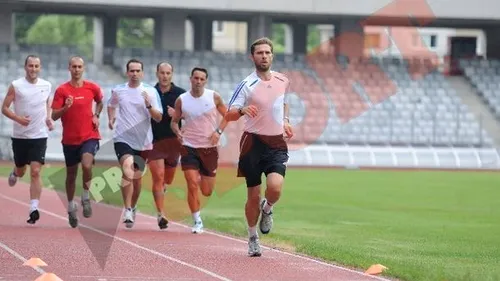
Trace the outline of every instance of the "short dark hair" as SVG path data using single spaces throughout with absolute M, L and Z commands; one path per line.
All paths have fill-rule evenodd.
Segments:
M 204 72 L 206 75 L 207 80 L 208 78 L 208 70 L 204 68 L 200 67 L 194 67 L 191 72 L 191 76 L 193 76 L 194 72 L 197 71 Z
M 263 37 L 256 40 L 251 44 L 250 49 L 250 53 L 253 55 L 255 51 L 255 47 L 259 45 L 265 45 L 263 44 L 269 45 L 271 49 L 271 53 L 273 53 L 274 48 L 272 40 L 267 37 Z
M 25 59 L 25 61 L 24 65 L 26 66 L 27 64 L 29 59 L 32 58 L 39 59 L 40 61 L 40 57 L 36 55 L 32 54 L 29 54 Z
M 131 59 L 127 62 L 126 66 L 126 70 L 128 73 L 129 69 L 129 65 L 132 63 L 139 63 L 141 66 L 141 70 L 143 70 L 143 62 L 137 59 Z
M 158 72 L 161 66 L 161 65 L 166 64 L 170 66 L 172 70 L 173 73 L 174 69 L 174 68 L 172 64 L 166 61 L 162 61 L 158 63 L 156 67 L 156 71 Z

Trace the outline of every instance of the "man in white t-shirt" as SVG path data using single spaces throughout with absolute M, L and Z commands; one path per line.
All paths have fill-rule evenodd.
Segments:
M 148 161 L 148 155 L 152 149 L 153 145 L 153 137 L 151 125 L 151 119 L 157 122 L 161 121 L 163 112 L 160 99 L 155 88 L 141 82 L 143 75 L 143 63 L 135 58 L 127 62 L 126 69 L 129 79 L 128 83 L 116 86 L 112 91 L 111 96 L 108 102 L 108 111 L 109 129 L 114 130 L 113 139 L 115 152 L 122 169 L 122 185 L 121 185 L 125 209 L 124 222 L 127 228 L 133 227 L 135 218 L 136 206 L 141 190 L 141 181 L 145 166 Z M 116 117 L 116 107 L 119 111 Z
M 30 165 L 31 174 L 30 189 L 30 208 L 29 217 L 26 223 L 35 224 L 40 217 L 38 207 L 42 188 L 41 173 L 41 169 L 45 162 L 45 155 L 47 146 L 48 130 L 53 130 L 53 124 L 50 118 L 50 99 L 52 88 L 51 83 L 38 77 L 41 67 L 41 62 L 39 57 L 30 54 L 25 60 L 24 68 L 26 73 L 25 77 L 14 80 L 10 85 L 2 106 L 2 114 L 14 121 L 12 137 L 12 145 L 15 167 L 9 176 L 8 182 L 10 186 L 14 186 L 19 178 L 24 176 L 28 165 Z M 14 106 L 14 112 L 10 108 L 12 103 Z

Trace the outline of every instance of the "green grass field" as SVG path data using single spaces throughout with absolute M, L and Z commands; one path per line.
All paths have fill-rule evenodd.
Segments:
M 365 269 L 372 264 L 380 263 L 390 268 L 385 274 L 402 280 L 421 281 L 441 280 L 466 281 L 474 280 L 487 281 L 500 280 L 500 268 L 498 262 L 500 255 L 500 190 L 497 186 L 500 178 L 496 173 L 454 172 L 333 170 L 289 169 L 281 201 L 275 208 L 275 223 L 272 233 L 261 238 L 263 242 L 330 261 L 344 266 Z M 217 193 L 207 202 L 202 213 L 206 227 L 239 236 L 247 236 L 243 209 L 246 193 L 243 181 L 235 178 L 235 169 L 219 169 Z M 176 220 L 185 219 L 186 223 L 191 223 L 183 193 L 184 182 L 179 169 L 167 201 L 167 210 L 175 211 Z M 149 191 L 150 174 L 147 174 L 139 208 L 142 212 L 154 213 L 152 197 Z M 64 176 L 49 180 L 50 176 L 62 167 L 51 167 L 44 170 L 44 184 L 52 183 L 57 190 L 63 188 Z M 109 190 L 103 194 L 104 202 L 121 205 L 121 192 L 114 193 Z M 3 166 L 0 170 L 1 175 L 6 176 L 11 168 Z M 96 167 L 94 175 L 101 174 L 104 168 Z

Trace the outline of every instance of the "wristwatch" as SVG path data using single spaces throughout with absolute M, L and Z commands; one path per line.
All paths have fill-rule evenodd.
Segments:
M 145 107 L 148 109 L 152 108 L 152 105 L 150 105 Z
M 219 128 L 217 128 L 216 131 L 219 135 L 222 135 L 223 131 Z

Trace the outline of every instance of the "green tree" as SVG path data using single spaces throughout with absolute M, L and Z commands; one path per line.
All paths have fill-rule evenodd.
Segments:
M 40 15 L 39 14 L 27 13 L 15 13 L 14 18 L 15 16 L 15 34 L 16 42 L 21 44 L 26 43 L 26 36 L 27 32 L 34 23 L 36 22 Z
M 117 45 L 122 48 L 152 48 L 154 41 L 154 20 L 150 19 L 134 18 L 120 18 L 118 26 Z
M 84 16 L 54 15 L 41 15 L 36 21 L 27 31 L 25 39 L 25 43 L 30 44 L 41 44 L 74 46 L 78 46 L 83 55 L 90 56 L 92 52 L 93 40 L 93 31 L 87 29 L 86 20 Z

